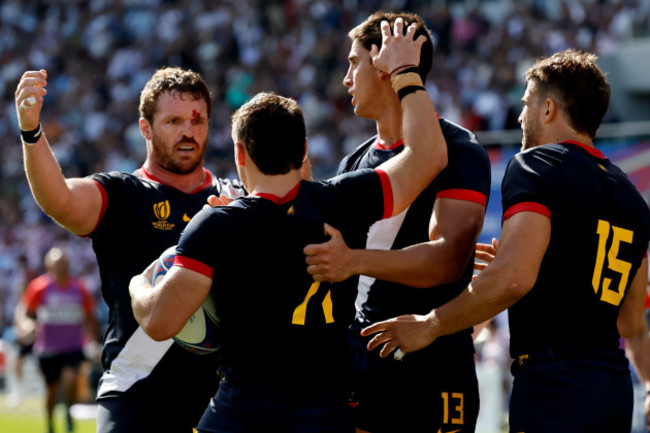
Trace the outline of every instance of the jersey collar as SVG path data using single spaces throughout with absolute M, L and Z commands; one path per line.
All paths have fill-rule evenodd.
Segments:
M 589 153 L 591 155 L 600 159 L 606 159 L 603 153 L 599 150 L 592 146 L 588 146 L 584 144 L 577 141 L 569 140 L 567 140 L 560 143 L 563 143 L 575 145 L 583 149 Z
M 297 197 L 302 180 L 300 180 L 286 195 L 282 197 L 272 194 L 265 193 L 261 192 L 257 192 L 250 194 L 250 196 L 263 198 L 271 201 L 276 204 L 282 204 L 287 203 L 291 201 Z
M 380 150 L 391 150 L 396 148 L 404 144 L 404 143 L 403 139 L 400 139 L 390 146 L 386 146 L 380 143 L 379 139 L 378 137 L 375 143 L 374 142 L 374 147 Z
M 212 176 L 210 172 L 203 166 L 204 178 L 202 183 L 195 189 L 188 194 L 193 194 L 202 190 L 212 185 Z M 164 182 L 153 175 L 152 173 L 148 172 L 143 165 L 139 170 L 141 176 L 145 179 L 153 181 L 177 189 L 175 186 Z

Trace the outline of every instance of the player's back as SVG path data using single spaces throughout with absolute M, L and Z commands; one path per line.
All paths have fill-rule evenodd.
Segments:
M 344 301 L 336 287 L 325 283 L 315 283 L 307 272 L 303 250 L 306 244 L 325 242 L 324 223 L 329 223 L 345 232 L 366 228 L 382 216 L 384 197 L 379 177 L 374 171 L 364 170 L 322 183 L 300 182 L 292 192 L 282 198 L 261 194 L 238 199 L 226 207 L 207 209 L 198 214 L 188 227 L 178 246 L 178 253 L 214 269 L 212 293 L 220 319 L 223 335 L 222 353 L 225 372 L 233 386 L 238 386 L 261 403 L 268 404 L 270 394 L 276 401 L 286 399 L 291 403 L 324 397 L 330 392 L 340 393 L 344 392 L 346 341 L 346 324 L 339 320 L 337 311 Z M 281 377 L 282 387 L 277 386 Z
M 645 253 L 650 235 L 650 216 L 647 205 L 622 171 L 594 149 L 575 143 L 559 143 L 534 148 L 514 156 L 504 182 L 504 201 L 511 195 L 512 177 L 522 170 L 528 171 L 527 182 L 535 185 L 536 196 L 531 197 L 532 201 L 540 202 L 550 211 L 551 238 L 534 287 L 531 292 L 509 309 L 511 323 L 511 351 L 516 363 L 524 364 L 526 360 L 548 362 L 585 362 L 623 368 L 627 365 L 619 345 L 619 336 L 616 323 L 620 306 Z

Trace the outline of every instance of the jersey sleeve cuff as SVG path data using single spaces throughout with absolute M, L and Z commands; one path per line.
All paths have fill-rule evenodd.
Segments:
M 392 216 L 394 207 L 392 186 L 389 177 L 386 172 L 380 169 L 374 169 L 379 176 L 381 181 L 384 201 L 384 212 L 382 218 L 383 220 Z
M 97 228 L 101 222 L 106 212 L 108 203 L 108 199 L 106 191 L 102 184 L 96 180 L 92 179 L 92 181 L 97 187 L 101 195 L 101 200 L 102 200 L 100 212 L 98 219 L 95 225 L 91 231 L 87 235 L 82 235 L 79 237 L 90 237 L 94 232 Z
M 505 221 L 516 214 L 522 212 L 532 212 L 540 214 L 550 219 L 551 217 L 551 213 L 549 209 L 545 206 L 539 203 L 533 202 L 522 202 L 511 206 L 504 212 L 502 221 Z
M 465 189 L 448 189 L 438 192 L 436 195 L 436 199 L 441 198 L 448 198 L 472 202 L 476 203 L 485 207 L 487 206 L 487 196 L 484 194 L 473 190 Z
M 199 273 L 213 280 L 213 269 L 209 266 L 199 261 L 187 257 L 176 255 L 174 261 L 173 266 L 177 266 L 185 268 Z

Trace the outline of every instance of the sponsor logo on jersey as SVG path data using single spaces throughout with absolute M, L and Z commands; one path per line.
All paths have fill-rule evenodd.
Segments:
M 169 200 L 166 200 L 155 204 L 154 203 L 153 208 L 154 214 L 157 220 L 152 222 L 153 227 L 160 230 L 172 230 L 176 225 L 167 221 L 171 213 L 171 210 Z

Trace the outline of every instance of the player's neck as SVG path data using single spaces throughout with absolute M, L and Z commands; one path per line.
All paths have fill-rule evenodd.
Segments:
M 401 109 L 397 110 L 394 109 L 386 110 L 380 118 L 376 120 L 376 125 L 379 142 L 386 147 L 390 147 L 399 140 L 403 138 L 402 133 L 402 114 Z
M 251 188 L 250 193 L 271 194 L 280 197 L 286 196 L 296 185 L 301 179 L 301 175 L 299 170 L 292 170 L 291 172 L 281 175 L 265 175 L 258 172 L 256 176 L 251 176 L 249 188 Z
M 593 139 L 588 135 L 577 131 L 570 126 L 568 122 L 561 117 L 558 118 L 553 124 L 553 125 L 543 130 L 544 134 L 544 138 L 543 143 L 557 143 L 569 141 L 578 142 L 589 147 L 593 147 Z
M 142 166 L 147 172 L 147 174 L 164 184 L 169 185 L 185 193 L 189 193 L 195 191 L 205 180 L 205 171 L 202 165 L 197 166 L 197 168 L 190 173 L 184 174 L 176 174 L 164 169 L 161 167 L 153 164 L 149 164 L 148 161 Z

